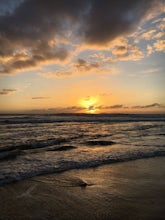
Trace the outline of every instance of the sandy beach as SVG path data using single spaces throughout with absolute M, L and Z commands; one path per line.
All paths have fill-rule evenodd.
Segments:
M 78 219 L 99 219 L 97 220 L 112 219 L 142 220 L 151 219 L 164 219 L 165 189 L 165 172 L 164 168 L 165 162 L 165 157 L 156 157 L 158 158 L 142 159 L 128 162 L 106 165 L 95 168 L 85 169 L 73 170 L 58 174 L 54 174 L 37 177 L 3 186 L 0 187 L 0 220 L 29 219 L 48 219 L 65 220 L 69 219 L 73 220 Z

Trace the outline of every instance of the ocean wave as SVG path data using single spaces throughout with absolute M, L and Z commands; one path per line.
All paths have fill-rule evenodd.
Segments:
M 153 121 L 150 119 L 152 115 L 143 116 L 145 115 L 105 115 L 97 116 L 93 115 L 89 116 L 63 115 L 44 116 L 39 115 L 35 116 L 22 116 L 18 117 L 12 116 L 8 116 L 0 117 L 0 126 L 1 130 L 0 137 L 1 141 L 0 146 L 0 183 L 1 185 L 28 178 L 34 176 L 43 174 L 60 172 L 72 169 L 93 167 L 109 163 L 122 162 L 137 159 L 158 156 L 165 156 L 165 141 L 164 137 L 165 129 L 165 123 L 162 121 L 164 116 L 153 116 Z M 50 121 L 50 123 L 42 123 L 46 120 Z M 146 118 L 144 122 L 139 120 Z M 5 120 L 9 120 L 6 125 Z M 38 123 L 30 123 L 33 121 Z M 64 123 L 59 122 L 60 120 Z
M 63 145 L 65 146 L 60 146 L 50 147 L 46 150 L 48 151 L 66 151 L 74 149 L 76 149 L 76 147 L 71 145 Z
M 37 149 L 46 147 L 54 145 L 57 145 L 68 142 L 70 140 L 63 138 L 60 138 L 56 139 L 48 139 L 44 141 L 45 140 L 37 141 L 36 140 L 32 141 L 33 140 L 27 141 L 30 143 L 20 144 L 21 145 L 5 146 L 0 148 L 0 153 L 3 152 L 7 151 L 20 150 L 26 150 Z
M 10 150 L 12 151 L 8 151 L 0 152 L 0 161 L 3 160 L 7 160 L 14 159 L 19 155 L 20 155 L 21 152 L 18 150 Z
M 54 154 L 50 156 L 50 154 L 43 158 L 40 157 L 36 158 L 34 156 L 30 157 L 21 156 L 21 157 L 14 161 L 10 162 L 10 164 L 6 164 L 5 162 L 1 162 L 0 185 L 8 184 L 13 182 L 18 181 L 36 176 L 41 175 L 53 173 L 57 173 L 67 171 L 73 169 L 84 169 L 92 167 L 96 167 L 101 165 L 115 163 L 120 162 L 124 162 L 138 159 L 154 157 L 165 156 L 165 151 L 163 148 L 159 149 L 154 148 L 152 149 L 148 149 L 144 151 L 140 151 L 138 150 L 134 151 L 130 151 L 130 148 L 124 151 L 116 154 L 111 153 L 104 155 L 100 156 L 96 156 L 92 158 L 87 155 L 80 158 L 69 157 L 65 156 L 62 160 L 60 153 L 56 158 Z
M 99 114 L 95 115 L 91 114 L 58 114 L 56 115 L 30 115 L 24 116 L 26 115 L 21 116 L 7 115 L 1 115 L 0 118 L 0 123 L 3 124 L 29 124 L 46 123 L 65 122 L 114 122 L 127 122 L 146 121 L 165 121 L 165 115 L 163 114 L 113 114 Z
M 100 140 L 92 140 L 85 142 L 86 145 L 93 146 L 98 146 L 98 145 L 102 146 L 106 146 L 115 144 L 116 143 L 112 141 Z

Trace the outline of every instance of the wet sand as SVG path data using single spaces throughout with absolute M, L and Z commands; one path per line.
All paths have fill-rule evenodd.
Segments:
M 42 219 L 69 220 L 121 220 L 159 220 L 164 219 L 165 199 L 165 157 L 158 157 L 156 158 L 144 159 L 133 161 L 106 165 L 95 168 L 80 170 L 73 170 L 58 174 L 54 174 L 37 177 L 3 186 L 0 187 L 0 219 L 3 220 L 9 219 L 10 220 Z

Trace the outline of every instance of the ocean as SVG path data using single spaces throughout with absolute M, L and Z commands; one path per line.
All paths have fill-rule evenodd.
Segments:
M 96 115 L 80 114 L 68 114 L 46 115 L 23 115 L 0 115 L 0 185 L 2 185 L 43 174 L 56 173 L 73 169 L 84 169 L 117 162 L 121 162 L 144 158 L 159 156 L 165 156 L 165 115 L 147 114 L 100 114 Z

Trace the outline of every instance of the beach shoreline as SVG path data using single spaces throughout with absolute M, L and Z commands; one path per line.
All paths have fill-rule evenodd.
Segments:
M 58 220 L 71 219 L 104 219 L 145 219 L 163 219 L 165 199 L 165 173 L 164 169 L 165 161 L 165 157 L 153 157 L 155 158 L 142 159 L 133 161 L 117 163 L 107 165 L 103 165 L 98 167 L 85 169 L 76 169 L 60 173 L 44 175 L 6 185 L 0 187 L 0 211 L 2 220 L 9 219 L 54 219 Z

